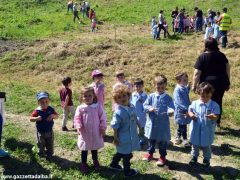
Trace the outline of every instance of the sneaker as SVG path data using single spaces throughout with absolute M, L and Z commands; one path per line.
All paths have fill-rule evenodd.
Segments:
M 182 143 L 182 141 L 180 137 L 176 137 L 175 140 L 175 144 L 178 145 Z
M 183 144 L 185 148 L 190 148 L 191 146 L 191 145 L 187 139 L 183 141 Z
M 47 155 L 46 158 L 47 161 L 51 162 L 52 161 L 52 157 L 54 156 L 50 155 Z
M 204 169 L 208 169 L 210 166 L 210 161 L 205 159 L 203 161 L 203 167 Z
M 65 125 L 65 127 L 62 127 L 62 131 L 68 131 L 68 129 Z
M 145 154 L 142 160 L 147 161 L 151 161 L 153 158 L 153 154 Z
M 8 151 L 6 151 L 2 149 L 0 149 L 0 157 L 8 157 L 9 155 Z
M 72 126 L 73 130 L 75 127 L 73 123 Z
M 80 166 L 80 170 L 82 173 L 86 173 L 88 171 L 88 167 L 86 163 L 81 163 Z
M 45 157 L 45 154 L 41 152 L 38 152 L 38 156 L 42 158 Z
M 119 171 L 123 171 L 123 167 L 117 164 L 117 165 L 110 164 L 109 168 L 115 170 Z
M 197 164 L 197 158 L 194 158 L 194 157 L 190 160 L 189 165 L 192 166 Z
M 132 177 L 137 175 L 138 174 L 138 170 L 136 169 L 130 169 L 129 172 L 124 174 L 126 178 L 127 177 Z
M 166 163 L 166 158 L 161 156 L 156 163 L 158 167 L 159 166 L 164 166 Z
M 140 139 L 139 143 L 141 147 L 142 146 L 144 145 L 144 140 Z
M 95 170 L 99 170 L 100 169 L 100 165 L 98 160 L 94 160 L 96 161 L 93 161 L 93 163 Z

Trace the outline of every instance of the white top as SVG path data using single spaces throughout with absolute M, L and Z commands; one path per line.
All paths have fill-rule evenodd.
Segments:
M 5 121 L 6 120 L 5 117 L 5 105 L 4 107 L 5 99 L 4 98 L 0 98 L 0 114 L 2 115 L 3 121 L 3 125 Z
M 159 23 L 159 24 L 163 24 L 164 22 L 164 18 L 163 14 L 160 13 L 158 17 Z

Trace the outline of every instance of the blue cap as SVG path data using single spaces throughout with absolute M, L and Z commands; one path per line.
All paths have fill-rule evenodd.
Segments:
M 43 98 L 49 98 L 49 94 L 46 92 L 39 92 L 39 94 L 38 92 L 36 96 L 38 101 Z

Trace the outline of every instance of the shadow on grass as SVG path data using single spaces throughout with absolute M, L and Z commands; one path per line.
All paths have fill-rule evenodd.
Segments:
M 212 153 L 218 156 L 231 156 L 229 155 L 233 156 L 240 157 L 240 147 L 234 146 L 236 145 L 232 145 L 225 143 L 227 144 L 222 144 L 219 146 L 212 145 Z M 235 151 L 231 148 L 235 148 L 239 150 L 237 151 Z
M 53 156 L 52 160 L 50 161 L 56 164 L 60 169 L 64 170 L 68 170 L 72 168 L 74 168 L 78 169 L 80 164 L 81 163 L 74 162 L 76 161 L 71 161 L 67 159 L 57 156 Z
M 180 35 L 176 33 L 177 34 L 168 35 L 168 39 L 173 40 L 177 40 L 175 41 L 182 40 L 183 40 L 183 37 Z
M 1 159 L 0 164 L 4 169 L 3 175 L 17 175 L 38 174 L 49 175 L 50 173 L 50 171 L 46 169 L 40 164 L 38 163 L 34 153 L 33 154 L 32 149 L 33 145 L 29 143 L 19 141 L 13 138 L 10 138 L 5 140 L 4 146 L 10 151 L 11 154 L 11 151 L 15 151 L 19 149 L 20 149 L 23 154 L 19 154 L 19 156 L 17 157 L 11 156 L 7 158 Z M 26 161 L 20 159 L 22 158 L 26 158 L 24 157 L 28 156 L 30 157 L 30 161 Z
M 238 169 L 231 167 L 211 166 L 208 170 L 204 170 L 201 166 L 201 164 L 197 164 L 196 166 L 191 167 L 187 164 L 182 163 L 180 162 L 172 161 L 168 161 L 168 165 L 170 170 L 178 171 L 182 171 L 187 173 L 197 179 L 201 180 L 205 179 L 200 175 L 212 175 L 213 177 L 213 179 L 234 179 L 240 176 L 240 172 Z
M 222 127 L 222 128 L 214 133 L 217 135 L 224 136 L 228 135 L 231 136 L 240 137 L 240 129 L 238 129 L 238 130 L 227 127 Z

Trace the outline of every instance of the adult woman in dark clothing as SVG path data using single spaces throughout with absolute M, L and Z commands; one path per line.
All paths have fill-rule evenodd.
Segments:
M 219 51 L 218 45 L 216 40 L 215 39 L 210 37 L 210 38 L 205 41 L 205 49 L 203 53 L 199 56 L 194 66 L 195 70 L 194 70 L 192 91 L 193 90 L 195 92 L 198 84 L 202 82 L 207 82 L 211 84 L 212 84 L 215 89 L 214 94 L 213 92 L 212 100 L 213 100 L 218 103 L 221 109 L 221 113 L 219 118 L 217 122 L 218 127 L 220 127 L 220 122 L 222 111 L 222 101 L 224 93 L 224 92 L 229 90 L 230 86 L 230 66 L 226 57 L 223 53 Z

